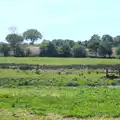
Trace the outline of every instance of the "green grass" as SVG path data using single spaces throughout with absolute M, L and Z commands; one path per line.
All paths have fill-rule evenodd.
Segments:
M 88 64 L 92 65 L 95 64 L 120 64 L 120 60 L 118 59 L 107 59 L 91 58 L 46 58 L 42 57 L 44 58 L 39 57 L 35 57 L 23 58 L 7 57 L 0 57 L 0 63 L 22 63 L 33 64 L 37 64 L 44 65 L 42 64 L 49 65 L 64 65 L 79 64 L 85 64 L 83 65 Z
M 28 70 L 24 71 L 26 70 L 12 69 L 0 69 L 0 86 L 8 87 L 19 86 L 25 86 L 23 85 L 32 86 L 76 86 L 87 85 L 91 86 L 104 85 L 120 85 L 120 81 L 119 78 L 115 79 L 105 79 L 104 76 L 105 74 L 103 70 L 75 70 L 73 69 L 69 70 L 65 69 L 55 70 L 40 70 L 37 75 L 36 70 L 31 70 L 33 71 Z
M 38 70 L 36 74 L 36 69 L 30 70 L 22 70 L 13 68 L 15 69 L 0 69 L 0 120 L 15 120 L 34 120 L 32 119 L 39 120 L 73 120 L 73 117 L 80 119 L 86 118 L 91 120 L 103 118 L 112 120 L 115 118 L 119 119 L 120 115 L 120 88 L 98 87 L 88 87 L 86 86 L 113 85 L 120 85 L 120 80 L 119 78 L 111 80 L 103 77 L 105 75 L 103 70 L 86 70 L 88 69 L 80 70 L 71 69 L 47 70 Z M 27 58 L 0 57 L 0 63 L 20 63 L 35 64 L 58 65 L 84 64 L 119 64 L 120 60 L 116 59 L 104 59 L 82 58 L 39 58 L 35 57 Z M 70 87 L 72 86 L 78 86 L 76 87 Z
M 0 117 L 1 119 L 4 113 L 5 114 L 7 115 L 6 111 L 8 111 L 14 113 L 14 111 L 22 110 L 26 110 L 27 112 L 37 116 L 46 116 L 53 113 L 57 115 L 69 117 L 78 117 L 83 118 L 87 117 L 87 118 L 91 117 L 92 118 L 97 117 L 101 117 L 116 118 L 120 117 L 120 97 L 119 92 L 120 94 L 120 88 L 113 88 L 103 87 L 93 88 L 89 87 L 69 88 L 65 88 L 45 87 L 21 87 L 17 88 L 0 88 L 0 110 L 5 112 L 1 112 Z M 18 116 L 21 114 L 17 114 Z

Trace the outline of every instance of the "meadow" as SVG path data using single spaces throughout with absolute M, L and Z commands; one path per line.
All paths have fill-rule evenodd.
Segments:
M 85 64 L 90 65 L 105 64 L 111 65 L 111 64 L 115 65 L 113 64 L 120 64 L 120 60 L 118 59 L 110 59 L 94 58 L 49 58 L 41 57 L 43 58 L 39 57 L 24 57 L 26 58 L 22 57 L 20 58 L 19 56 L 18 58 L 12 57 L 0 57 L 0 63 L 20 63 L 33 64 L 48 65 L 67 65 L 78 64 L 87 65 Z
M 105 71 L 103 70 L 91 70 L 85 69 L 81 70 L 69 69 L 50 70 L 29 70 L 11 69 L 0 69 L 0 86 L 5 87 L 23 86 L 45 86 L 70 87 L 85 86 L 83 85 L 92 86 L 101 86 L 116 85 L 120 85 L 120 81 L 119 76 L 116 72 L 117 77 L 116 79 L 112 79 L 108 78 L 105 77 Z M 114 74 L 116 73 L 112 73 L 110 74 Z
M 42 116 L 44 120 L 71 120 L 76 118 L 77 119 L 96 119 L 101 118 L 110 119 L 110 118 L 114 119 L 119 117 L 120 115 L 120 98 L 119 94 L 120 92 L 120 88 L 96 87 L 98 88 L 87 87 L 67 88 L 44 87 L 32 87 L 28 87 L 8 88 L 4 88 L 0 89 L 0 118 L 3 120 L 8 120 L 8 116 L 9 116 L 9 120 L 19 120 L 17 119 L 23 120 L 23 118 L 26 120 L 34 120 L 32 119 L 38 120 L 42 120 Z
M 4 66 L 0 68 L 0 120 L 16 120 L 87 120 L 85 119 L 92 120 L 100 119 L 107 120 L 119 120 L 120 114 L 120 86 L 119 88 L 120 82 L 120 77 L 118 71 L 111 71 L 110 75 L 115 75 L 116 78 L 107 78 L 104 69 L 85 69 L 87 68 L 79 69 L 72 68 L 68 69 L 66 68 L 48 69 L 42 68 L 25 69 L 22 63 L 30 64 L 51 65 L 68 65 L 77 64 L 90 65 L 102 64 L 106 65 L 107 64 L 112 65 L 119 64 L 120 59 L 110 59 L 76 58 L 21 58 L 5 57 L 7 58 L 0 57 L 0 63 L 21 63 L 21 67 L 8 66 Z

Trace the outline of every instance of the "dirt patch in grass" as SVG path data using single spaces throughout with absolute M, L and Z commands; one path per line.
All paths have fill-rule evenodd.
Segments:
M 0 120 L 8 120 L 9 117 L 9 120 L 120 120 L 120 118 L 97 118 L 99 117 L 93 118 L 83 118 L 85 119 L 81 118 L 69 117 L 63 117 L 63 116 L 52 113 L 50 113 L 46 116 L 38 116 L 34 114 L 27 111 L 28 110 L 17 109 L 19 110 L 11 109 L 13 110 L 0 109 Z

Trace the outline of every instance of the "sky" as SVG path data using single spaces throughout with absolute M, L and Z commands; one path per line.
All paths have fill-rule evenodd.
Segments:
M 79 40 L 83 41 L 86 40 L 90 39 L 90 37 L 94 34 L 98 34 L 101 36 L 104 34 L 109 34 L 113 36 L 120 35 L 120 0 L 1 0 L 0 3 L 0 23 L 1 21 L 0 28 L 0 41 L 5 41 L 5 39 L 6 35 L 10 33 L 9 29 L 8 28 L 14 25 L 17 29 L 17 34 L 21 34 L 28 29 L 36 29 L 41 32 L 42 36 L 43 34 L 43 39 L 51 40 L 54 39 L 71 39 L 76 41 Z

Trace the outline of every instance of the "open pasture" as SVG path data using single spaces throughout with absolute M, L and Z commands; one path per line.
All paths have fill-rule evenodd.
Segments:
M 30 57 L 26 58 L 25 56 L 25 58 L 23 57 L 19 58 L 21 57 L 16 58 L 14 57 L 0 57 L 0 63 L 20 63 L 33 64 L 37 64 L 44 65 L 42 64 L 49 65 L 70 65 L 75 64 L 90 65 L 105 64 L 111 65 L 111 64 L 115 65 L 116 64 L 120 64 L 120 60 L 118 59 L 110 59 L 94 58 L 53 58 L 37 57 Z
M 87 87 L 69 88 L 65 88 L 45 87 L 20 87 L 16 88 L 4 88 L 0 89 L 0 109 L 1 111 L 0 118 L 4 117 L 4 119 L 5 120 L 7 120 L 7 115 L 10 115 L 8 116 L 15 119 L 9 119 L 12 120 L 16 120 L 23 117 L 30 117 L 31 115 L 31 118 L 25 120 L 32 120 L 32 118 L 36 116 L 43 117 L 43 116 L 47 118 L 50 114 L 61 116 L 62 116 L 63 120 L 72 120 L 74 116 L 76 119 L 80 119 L 97 118 L 95 119 L 102 118 L 110 118 L 114 119 L 119 117 L 120 113 L 120 98 L 119 94 L 120 92 L 120 88 L 115 88 L 101 87 L 95 88 Z M 56 120 L 55 119 L 54 115 L 53 118 L 50 119 L 50 116 L 48 120 Z M 3 116 L 3 115 L 5 111 L 8 111 L 5 116 Z M 37 120 L 41 120 L 40 118 L 38 119 L 34 119 Z M 22 111 L 20 113 L 19 109 L 20 110 Z M 24 110 L 24 114 L 23 116 L 23 112 Z M 62 119 L 57 119 L 60 120 Z

